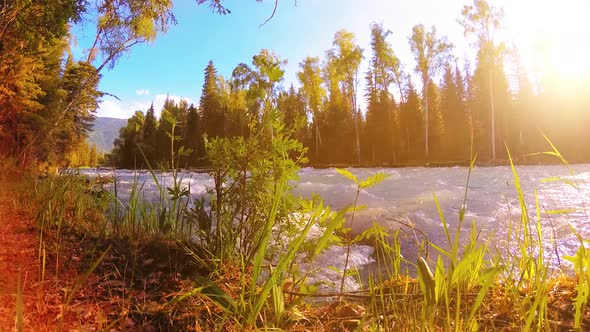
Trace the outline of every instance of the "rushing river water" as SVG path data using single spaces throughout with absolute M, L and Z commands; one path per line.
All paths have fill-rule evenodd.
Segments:
M 358 203 L 368 207 L 360 213 L 353 226 L 353 231 L 358 233 L 371 226 L 373 222 L 379 223 L 392 232 L 399 228 L 412 233 L 396 219 L 412 225 L 426 233 L 432 242 L 445 247 L 447 242 L 434 199 L 435 194 L 452 232 L 456 229 L 460 209 L 463 204 L 469 169 L 463 167 L 445 168 L 365 168 L 349 170 L 361 179 L 380 171 L 390 176 L 380 184 L 361 192 Z M 569 225 L 586 238 L 590 238 L 590 219 L 586 211 L 586 205 L 590 200 L 590 190 L 586 184 L 590 176 L 590 165 L 574 165 L 571 170 L 564 166 L 516 166 L 530 218 L 536 225 L 536 209 L 539 208 L 543 227 L 543 242 L 548 261 L 558 269 L 558 256 L 574 254 L 579 244 Z M 475 167 L 472 172 L 466 199 L 466 218 L 461 230 L 461 238 L 466 239 L 473 221 L 481 232 L 480 238 L 501 250 L 508 250 L 506 240 L 510 223 L 519 224 L 521 211 L 511 167 L 491 167 Z M 295 194 L 307 197 L 316 192 L 335 210 L 354 203 L 356 187 L 333 169 L 319 169 L 305 168 L 300 171 L 300 179 L 296 184 Z M 143 183 L 145 198 L 157 200 L 157 189 L 150 173 L 116 170 L 120 194 L 123 199 L 127 196 L 135 176 L 139 174 L 139 183 Z M 185 185 L 190 185 L 192 197 L 197 198 L 213 187 L 213 180 L 205 173 L 186 173 L 183 180 Z M 332 248 L 328 253 L 317 259 L 315 265 L 342 267 L 346 251 L 340 248 Z M 371 255 L 373 248 L 368 246 L 356 246 L 352 259 L 352 266 L 369 268 L 373 262 Z M 414 261 L 417 248 L 414 241 L 402 241 L 402 252 L 408 261 Z M 172 180 L 170 174 L 162 173 L 157 176 L 168 186 Z M 318 278 L 338 279 L 336 275 L 330 276 L 332 269 L 325 270 Z M 113 175 L 113 171 L 91 171 L 83 171 L 90 174 Z M 556 214 L 551 212 L 557 210 L 569 212 Z M 535 191 L 538 197 L 538 206 L 535 199 Z

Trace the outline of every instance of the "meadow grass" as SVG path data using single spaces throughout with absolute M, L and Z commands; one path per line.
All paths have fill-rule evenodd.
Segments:
M 74 229 L 105 239 L 164 239 L 181 244 L 195 264 L 205 267 L 200 274 L 183 276 L 189 281 L 189 285 L 161 302 L 164 307 L 184 308 L 177 315 L 190 315 L 192 324 L 203 329 L 330 330 L 410 331 L 567 330 L 581 331 L 590 328 L 587 305 L 590 294 L 590 251 L 585 246 L 588 241 L 571 229 L 581 243 L 575 256 L 565 258 L 572 262 L 574 275 L 565 275 L 551 270 L 545 259 L 541 204 L 535 191 L 535 207 L 526 204 L 517 168 L 509 159 L 521 213 L 518 222 L 509 221 L 506 241 L 514 250 L 499 250 L 491 243 L 482 239 L 475 223 L 471 223 L 467 240 L 461 239 L 460 233 L 465 222 L 467 191 L 475 157 L 468 168 L 465 194 L 457 223 L 448 223 L 434 195 L 447 244 L 432 243 L 423 232 L 417 262 L 409 262 L 404 258 L 400 231 L 389 233 L 378 224 L 353 238 L 344 226 L 345 214 L 352 211 L 352 224 L 358 209 L 357 200 L 347 209 L 332 211 L 316 198 L 309 200 L 296 199 L 290 195 L 290 182 L 298 169 L 291 159 L 296 143 L 278 129 L 270 149 L 259 142 L 252 144 L 237 139 L 216 139 L 209 143 L 215 187 L 210 193 L 208 214 L 203 211 L 204 201 L 191 203 L 190 188 L 182 187 L 182 174 L 178 168 L 182 155 L 172 153 L 173 185 L 164 189 L 151 165 L 149 170 L 160 192 L 159 203 L 148 203 L 142 195 L 143 184 L 136 175 L 128 200 L 119 200 L 116 178 L 111 191 L 92 191 L 101 182 L 74 175 L 51 177 L 35 183 L 35 192 L 38 201 L 39 257 L 43 280 L 48 248 L 59 253 L 64 234 Z M 320 293 L 309 283 L 297 266 L 302 259 L 311 261 L 332 244 L 348 248 L 337 293 Z M 370 275 L 359 291 L 347 291 L 344 286 L 345 278 L 359 273 L 348 267 L 351 246 L 368 238 L 375 248 L 374 258 L 379 272 Z M 356 194 L 386 178 L 382 173 L 361 181 L 348 170 L 338 171 L 356 185 Z M 103 261 L 106 251 L 97 250 L 87 271 L 89 275 Z M 310 243 L 307 235 L 314 226 L 322 227 L 323 235 Z M 546 153 L 558 157 L 572 170 L 552 144 L 552 151 Z M 414 266 L 417 274 L 402 269 L 402 264 Z M 137 253 L 132 262 L 132 272 L 138 267 L 137 258 L 143 253 Z M 135 299 L 128 298 L 125 307 L 133 309 Z M 276 241 L 282 238 L 289 239 L 285 244 Z M 84 273 L 80 286 L 88 276 Z M 244 235 L 256 235 L 249 240 Z

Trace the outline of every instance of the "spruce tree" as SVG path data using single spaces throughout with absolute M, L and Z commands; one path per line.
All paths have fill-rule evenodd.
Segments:
M 216 137 L 225 137 L 225 119 L 219 98 L 220 98 L 217 82 L 217 72 L 212 61 L 210 61 L 204 71 L 204 82 L 201 95 L 199 108 L 201 109 L 203 122 L 203 129 L 206 135 L 211 138 Z
M 153 102 L 150 107 L 146 112 L 145 121 L 143 128 L 142 135 L 142 148 L 145 155 L 148 161 L 152 163 L 156 161 L 156 148 L 157 138 L 156 140 L 157 126 L 158 122 L 155 116 L 155 112 Z
M 189 157 L 189 166 L 196 166 L 201 164 L 204 157 L 203 137 L 203 133 L 201 127 L 201 122 L 200 115 L 197 109 L 192 103 L 188 109 L 184 138 L 184 144 L 193 151 Z

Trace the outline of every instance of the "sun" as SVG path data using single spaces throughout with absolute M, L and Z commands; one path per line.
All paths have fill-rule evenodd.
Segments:
M 590 75 L 590 45 L 587 41 L 590 31 L 590 20 L 587 15 L 590 11 L 590 0 L 524 0 L 513 2 L 519 4 L 512 6 L 506 2 L 507 27 L 524 56 L 526 62 L 537 70 L 542 72 L 546 75 L 561 80 L 576 81 L 583 80 L 587 81 Z
M 548 49 L 548 65 L 553 74 L 565 79 L 575 80 L 580 79 L 585 79 L 590 73 L 590 46 L 583 40 L 588 37 L 579 36 L 569 37 L 564 36 Z

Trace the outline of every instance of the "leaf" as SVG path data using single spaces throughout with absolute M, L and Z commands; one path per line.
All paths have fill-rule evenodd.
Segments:
M 573 209 L 567 209 L 551 210 L 547 211 L 547 214 L 551 215 L 562 214 L 568 214 L 574 212 L 579 211 L 579 209 L 571 208 Z
M 360 182 L 359 186 L 361 189 L 365 189 L 371 187 L 380 183 L 390 177 L 390 175 L 382 172 L 379 172 L 367 178 L 367 179 Z
M 195 282 L 199 288 L 199 293 L 207 297 L 222 309 L 226 312 L 233 312 L 235 308 L 235 303 L 233 299 L 223 290 L 212 281 L 205 277 L 199 276 L 195 276 Z
M 344 208 L 331 218 L 330 217 L 334 214 L 325 213 L 326 218 L 332 219 L 328 223 L 324 232 L 318 241 L 316 245 L 316 249 L 315 250 L 314 255 L 318 255 L 322 251 L 329 245 L 330 241 L 333 237 L 334 232 L 339 229 L 342 229 L 345 220 L 344 215 L 348 212 L 350 208 Z
M 177 123 L 176 118 L 171 114 L 167 112 L 163 112 L 162 115 L 162 116 L 170 125 L 175 126 Z M 171 135 L 168 136 L 171 137 Z
M 435 280 L 432 271 L 423 257 L 419 257 L 417 263 L 419 280 L 423 290 L 427 307 L 432 309 L 436 305 L 435 290 Z
M 338 173 L 352 181 L 354 184 L 358 185 L 358 180 L 356 176 L 349 171 L 344 169 L 336 168 L 336 170 Z
M 190 156 L 190 155 L 193 151 L 194 150 L 190 148 L 186 148 L 183 146 L 181 146 L 178 151 L 178 155 L 182 157 Z
M 540 181 L 541 183 L 545 183 L 561 181 L 563 179 L 560 177 L 548 177 L 550 178 L 545 178 Z

